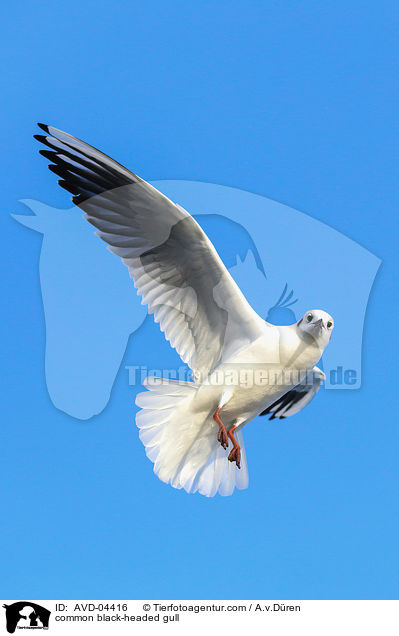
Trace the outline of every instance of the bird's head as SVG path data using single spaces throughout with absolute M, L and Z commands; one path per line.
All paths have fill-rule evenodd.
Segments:
M 334 325 L 334 320 L 329 314 L 322 310 L 308 310 L 297 323 L 297 328 L 301 333 L 309 336 L 324 348 L 329 343 Z

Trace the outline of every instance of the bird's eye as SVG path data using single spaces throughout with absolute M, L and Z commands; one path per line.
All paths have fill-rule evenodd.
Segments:
M 313 316 L 311 313 L 307 315 L 306 319 L 309 324 L 312 320 L 313 318 Z
M 332 323 L 333 322 L 329 321 L 327 323 L 327 328 L 330 329 L 331 329 L 332 325 Z

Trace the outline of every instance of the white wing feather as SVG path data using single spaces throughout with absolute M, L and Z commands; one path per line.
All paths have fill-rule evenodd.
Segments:
M 265 410 L 259 415 L 271 415 L 269 419 L 273 419 L 278 418 L 283 419 L 297 413 L 310 403 L 320 389 L 322 381 L 326 379 L 324 372 L 315 365 L 311 373 L 311 376 L 285 393 Z
M 212 244 L 197 222 L 182 208 L 174 203 L 150 185 L 101 152 L 79 140 L 55 128 L 41 125 L 46 134 L 36 137 L 51 149 L 40 152 L 52 161 L 50 169 L 61 177 L 60 185 L 74 194 L 73 201 L 86 212 L 86 219 L 97 228 L 97 233 L 121 259 L 128 268 L 139 294 L 170 343 L 195 372 L 204 377 L 229 355 L 242 348 L 264 333 L 265 323 L 250 306 L 222 262 Z

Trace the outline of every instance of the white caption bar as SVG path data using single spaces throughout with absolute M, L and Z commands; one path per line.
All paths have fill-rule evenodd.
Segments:
M 0 623 L 3 633 L 14 633 L 20 636 L 34 632 L 38 636 L 42 633 L 47 635 L 68 634 L 107 634 L 111 635 L 138 634 L 181 634 L 187 636 L 187 630 L 222 630 L 233 629 L 242 634 L 244 630 L 254 635 L 263 634 L 274 636 L 321 636 L 372 635 L 397 636 L 399 632 L 399 601 L 283 601 L 257 600 L 235 601 L 139 600 L 101 600 L 97 601 L 67 600 L 62 601 L 48 600 L 1 600 Z

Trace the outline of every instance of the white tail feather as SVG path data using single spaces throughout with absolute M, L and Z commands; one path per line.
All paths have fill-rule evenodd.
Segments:
M 211 498 L 218 492 L 225 496 L 232 494 L 235 487 L 242 489 L 248 487 L 248 473 L 244 447 L 241 431 L 236 432 L 235 436 L 241 448 L 241 470 L 227 459 L 228 454 L 217 441 L 217 428 L 211 414 L 205 417 L 203 413 L 196 413 L 193 407 L 193 401 L 199 386 L 192 383 L 148 378 L 144 383 L 148 391 L 138 394 L 135 402 L 141 408 L 136 417 L 136 422 L 140 431 L 139 435 L 149 458 L 154 464 L 154 471 L 161 480 L 179 489 L 183 488 L 190 493 L 198 492 Z

